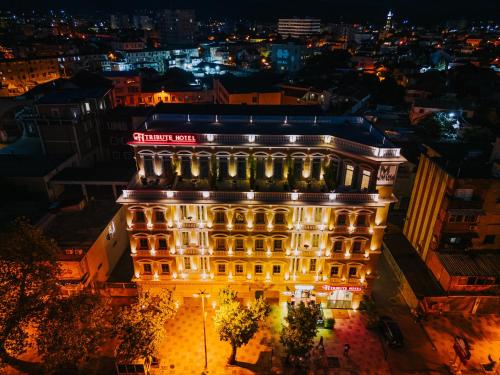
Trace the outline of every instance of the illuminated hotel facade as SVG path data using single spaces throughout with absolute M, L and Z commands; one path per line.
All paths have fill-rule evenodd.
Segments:
M 130 144 L 134 150 L 138 171 L 118 201 L 127 207 L 127 223 L 134 266 L 134 280 L 141 289 L 170 288 L 177 299 L 190 298 L 202 289 L 214 295 L 226 284 L 238 291 L 240 298 L 251 299 L 261 295 L 270 299 L 282 301 L 313 296 L 330 308 L 357 308 L 364 294 L 369 294 L 374 280 L 390 203 L 395 201 L 392 191 L 398 165 L 404 161 L 398 149 L 361 117 L 178 115 L 154 113 L 145 122 L 143 131 L 134 133 Z

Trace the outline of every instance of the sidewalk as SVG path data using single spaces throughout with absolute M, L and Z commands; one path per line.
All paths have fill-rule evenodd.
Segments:
M 429 316 L 424 326 L 432 340 L 436 346 L 439 353 L 446 361 L 452 361 L 455 356 L 453 349 L 453 341 L 455 335 L 462 335 L 467 339 L 471 348 L 471 359 L 462 369 L 463 374 L 483 372 L 481 365 L 489 362 L 488 355 L 498 362 L 500 361 L 500 316 L 491 315 L 487 316 L 482 316 L 456 314 L 445 316 Z

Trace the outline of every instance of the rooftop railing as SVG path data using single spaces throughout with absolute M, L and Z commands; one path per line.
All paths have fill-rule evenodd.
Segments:
M 172 201 L 174 203 L 180 201 L 187 201 L 203 203 L 225 203 L 229 202 L 250 204 L 262 202 L 285 203 L 289 204 L 298 203 L 319 203 L 323 204 L 348 203 L 379 203 L 379 194 L 369 193 L 338 193 L 334 192 L 326 193 L 277 192 L 256 192 L 250 191 L 246 192 L 224 191 L 184 191 L 162 190 L 143 190 L 123 190 L 123 194 L 119 199 L 119 203 L 124 203 L 137 201 L 158 200 Z

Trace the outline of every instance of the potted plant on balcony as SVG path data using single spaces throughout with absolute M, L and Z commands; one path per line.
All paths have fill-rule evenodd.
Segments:
M 217 163 L 215 155 L 213 155 L 211 156 L 210 165 L 209 182 L 211 190 L 216 190 L 217 174 Z
M 249 181 L 250 189 L 253 190 L 255 189 L 255 162 L 253 156 L 250 156 L 249 160 L 250 168 L 250 172 Z
M 293 172 L 292 164 L 292 160 L 290 156 L 288 156 L 287 159 L 287 179 L 288 187 L 291 189 L 295 189 L 296 187 L 296 177 L 294 173 Z
M 330 190 L 333 190 L 336 186 L 336 172 L 334 163 L 330 161 L 330 162 L 327 166 L 323 175 L 323 176 L 325 183 Z

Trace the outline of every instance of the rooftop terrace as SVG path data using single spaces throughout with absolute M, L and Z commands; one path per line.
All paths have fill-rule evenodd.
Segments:
M 283 115 L 265 116 L 211 115 L 200 115 L 153 113 L 144 124 L 145 130 L 155 132 L 233 135 L 256 135 L 279 136 L 287 135 L 308 136 L 322 136 L 329 135 L 373 147 L 394 148 L 393 144 L 369 122 L 362 117 L 350 116 L 291 116 Z

